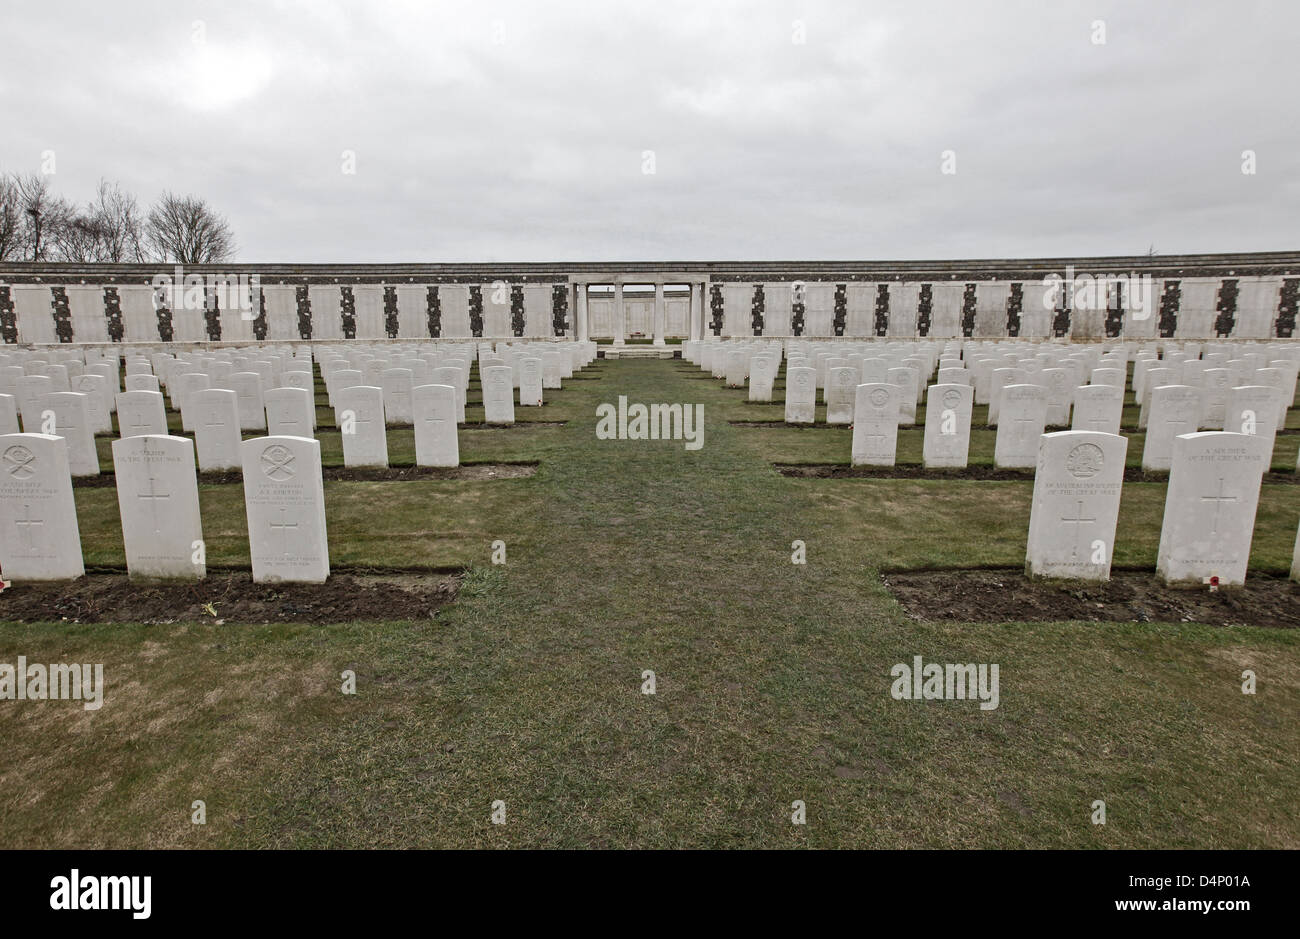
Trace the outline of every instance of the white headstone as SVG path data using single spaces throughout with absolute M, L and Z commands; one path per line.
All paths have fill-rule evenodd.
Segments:
M 263 396 L 266 411 L 268 436 L 293 436 L 314 437 L 312 417 L 313 409 L 311 395 L 306 389 L 290 387 L 279 387 L 268 390 Z
M 939 467 L 965 468 L 968 464 L 971 419 L 973 407 L 973 387 L 968 384 L 934 384 L 927 389 L 926 414 L 923 448 L 923 464 L 926 468 Z
M 1027 576 L 1104 581 L 1109 580 L 1128 442 L 1127 438 L 1118 435 L 1075 430 L 1043 434 L 1039 439 L 1026 558 Z
M 57 436 L 24 433 L 0 436 L 0 568 L 6 578 L 16 581 L 74 579 L 84 575 L 81 547 L 66 444 Z
M 189 438 L 165 435 L 142 435 L 122 438 L 112 443 L 115 478 L 128 570 L 130 577 L 200 579 L 205 575 L 205 551 L 202 536 L 193 444 Z
M 1094 384 L 1077 387 L 1074 391 L 1072 424 L 1070 429 L 1115 434 L 1120 432 L 1124 400 L 1124 390 L 1118 386 L 1106 384 Z
M 876 465 L 891 466 L 895 464 L 900 398 L 906 395 L 906 387 L 890 382 L 858 385 L 856 389 L 851 450 L 851 465 Z
M 1238 386 L 1230 390 L 1225 413 L 1225 431 L 1257 436 L 1263 441 L 1270 464 L 1278 425 L 1278 411 L 1280 392 L 1276 387 L 1257 385 Z
M 68 450 L 68 460 L 71 473 L 74 477 L 99 475 L 100 467 L 92 429 L 89 424 L 88 395 L 75 392 L 56 392 L 45 395 L 41 402 L 43 428 L 64 439 Z
M 410 425 L 412 421 L 411 393 L 413 386 L 413 374 L 411 369 L 400 367 L 385 369 L 382 373 L 380 379 L 384 395 L 385 418 L 389 424 Z
M 1146 431 L 1141 465 L 1144 471 L 1166 471 L 1170 469 L 1175 437 L 1196 432 L 1202 408 L 1202 391 L 1198 388 L 1182 385 L 1163 385 L 1149 388 L 1150 400 L 1148 425 Z
M 1000 395 L 1001 406 L 995 443 L 994 463 L 997 468 L 1027 468 L 1035 466 L 1038 458 L 1039 438 L 1044 432 L 1047 409 L 1047 390 L 1042 385 L 1018 384 L 1002 387 Z
M 164 397 L 160 392 L 149 390 L 130 390 L 116 394 L 116 408 L 118 419 L 120 437 L 147 435 L 166 435 L 168 430 Z
M 8 394 L 0 394 L 0 436 L 20 433 L 17 409 L 17 400 L 15 396 Z
M 1182 582 L 1200 584 L 1215 576 L 1222 587 L 1244 584 L 1262 478 L 1269 461 L 1262 442 L 1258 437 L 1222 432 L 1199 432 L 1175 438 L 1157 562 L 1158 575 L 1168 583 Z
M 416 461 L 417 466 L 454 467 L 459 466 L 458 432 L 456 418 L 456 389 L 451 385 L 421 385 L 413 389 L 412 396 L 415 437 Z
M 243 442 L 241 448 L 246 509 L 254 582 L 261 583 L 282 581 L 320 583 L 329 577 L 329 562 L 319 442 L 313 439 L 290 436 L 252 438 Z
M 340 428 L 345 467 L 388 467 L 386 424 L 384 417 L 382 389 L 376 386 L 350 385 L 335 392 L 336 425 Z
M 233 390 L 217 388 L 193 390 L 190 400 L 194 415 L 196 451 L 199 469 L 204 472 L 220 472 L 241 468 L 240 446 L 241 442 L 237 395 Z
M 87 395 L 87 411 L 92 433 L 111 433 L 112 429 L 111 412 L 115 409 L 109 402 L 108 381 L 104 376 L 94 373 L 84 373 L 71 379 L 71 390 Z
M 856 392 L 858 381 L 859 369 L 850 367 L 837 367 L 829 369 L 826 390 L 827 424 L 847 425 L 853 423 Z
M 257 372 L 233 372 L 226 380 L 226 386 L 235 391 L 238 399 L 240 430 L 261 431 L 266 430 L 262 378 Z
M 510 366 L 490 366 L 482 371 L 484 376 L 482 383 L 485 415 L 485 422 L 493 424 L 512 424 L 514 420 L 514 391 Z
M 125 375 L 124 386 L 126 391 L 144 391 L 161 392 L 158 378 L 154 375 L 148 374 Z
M 525 357 L 520 360 L 519 367 L 520 382 L 519 391 L 519 406 L 542 406 L 544 402 L 543 369 L 543 359 L 535 357 Z
M 917 397 L 919 385 L 918 372 L 915 368 L 909 367 L 889 368 L 888 373 L 888 382 L 899 387 L 898 403 L 899 409 L 899 423 L 903 426 L 911 426 L 915 424 Z
M 792 367 L 787 370 L 785 394 L 785 423 L 813 423 L 815 418 L 816 400 L 816 369 L 809 367 Z
M 432 383 L 451 385 L 457 389 L 457 421 L 462 424 L 466 422 L 465 416 L 467 380 L 466 376 L 469 369 L 461 365 L 444 365 L 434 368 Z

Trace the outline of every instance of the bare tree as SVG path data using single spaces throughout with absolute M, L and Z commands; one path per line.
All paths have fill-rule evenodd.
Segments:
M 50 260 L 62 229 L 69 224 L 74 214 L 68 203 L 50 190 L 48 177 L 34 173 L 15 177 L 14 182 L 18 195 L 20 234 L 20 252 L 30 260 Z
M 236 249 L 233 235 L 225 218 L 209 207 L 205 200 L 191 196 L 181 197 L 165 191 L 149 212 L 145 228 L 145 245 L 157 260 L 183 264 L 213 263 L 230 260 Z
M 10 174 L 0 174 L 0 261 L 16 259 L 21 253 L 22 211 L 16 179 Z
M 101 178 L 95 198 L 86 209 L 93 220 L 98 236 L 98 256 L 92 260 L 108 262 L 144 261 L 143 232 L 143 220 L 135 196 L 125 192 L 116 183 L 110 184 Z

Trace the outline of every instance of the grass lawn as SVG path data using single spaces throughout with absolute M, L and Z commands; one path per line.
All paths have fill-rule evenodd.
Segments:
M 730 421 L 781 420 L 782 406 L 753 404 L 681 360 L 599 361 L 524 419 L 567 423 L 462 432 L 462 461 L 539 460 L 538 473 L 525 479 L 325 483 L 331 557 L 335 567 L 469 568 L 459 599 L 430 622 L 371 621 L 322 625 L 0 623 L 0 662 L 103 662 L 107 685 L 103 709 L 87 713 L 75 702 L 0 702 L 0 829 L 9 847 L 1300 847 L 1300 636 L 1295 631 L 1182 624 L 915 623 L 880 586 L 880 569 L 1022 564 L 1032 482 L 783 478 L 773 462 L 848 462 L 849 430 L 735 426 Z M 918 654 L 928 661 L 1000 664 L 1000 707 L 982 712 L 974 702 L 894 701 L 889 668 Z M 691 452 L 678 442 L 596 440 L 594 407 L 623 394 L 632 402 L 705 404 L 704 448 Z M 1300 517 L 1300 486 L 1268 482 L 1261 499 L 1251 570 L 1287 571 Z M 1125 484 L 1115 564 L 1154 569 L 1165 485 Z M 241 486 L 201 486 L 209 564 L 246 567 L 248 554 Z M 88 566 L 124 566 L 113 489 L 76 489 Z M 331 411 L 319 408 L 325 462 L 342 463 Z M 971 460 L 990 463 L 994 439 L 977 411 Z M 1294 470 L 1300 435 L 1279 436 L 1273 468 Z M 409 429 L 389 431 L 392 462 L 414 461 Z M 899 460 L 920 462 L 920 426 L 900 433 Z M 792 801 L 806 802 L 808 825 L 790 825 Z M 193 800 L 207 802 L 207 825 L 189 823 Z M 808 564 L 790 564 L 793 540 L 806 541 Z M 1258 694 L 1240 693 L 1245 668 L 1258 673 Z M 507 542 L 507 564 L 489 563 L 493 540 Z M 357 695 L 340 694 L 343 670 L 356 671 Z M 1090 824 L 1095 799 L 1107 802 L 1107 825 Z M 490 824 L 493 801 L 506 802 L 507 824 Z M 656 673 L 657 694 L 641 694 L 643 670 Z M 481 418 L 475 384 L 467 418 Z M 1128 458 L 1140 463 L 1141 439 L 1134 437 Z

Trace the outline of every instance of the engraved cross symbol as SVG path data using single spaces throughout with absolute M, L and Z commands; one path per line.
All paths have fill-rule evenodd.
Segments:
M 22 519 L 15 519 L 15 523 L 19 528 L 29 549 L 28 557 L 34 557 L 36 549 L 32 528 L 37 527 L 43 527 L 43 520 L 32 518 L 30 514 L 30 506 L 25 504 Z
M 1094 517 L 1085 517 L 1082 512 L 1083 504 L 1083 500 L 1077 500 L 1077 506 L 1075 518 L 1063 517 L 1059 521 L 1068 524 L 1072 524 L 1075 526 L 1073 548 L 1071 556 L 1072 561 L 1076 559 L 1078 555 L 1078 547 L 1083 524 L 1096 522 L 1098 520 Z
M 298 523 L 288 523 L 285 519 L 287 513 L 287 509 L 281 508 L 281 519 L 278 523 L 273 521 L 268 524 L 273 532 L 279 530 L 281 538 L 282 553 L 285 557 L 289 556 L 288 533 L 289 529 L 296 529 L 299 527 Z
M 205 426 L 225 426 L 225 422 L 217 419 L 221 416 L 215 409 L 208 413 Z
M 133 409 L 131 427 L 134 429 L 146 428 L 151 426 L 151 422 L 146 417 L 141 409 Z
M 1215 508 L 1214 519 L 1211 534 L 1217 534 L 1217 530 L 1221 508 L 1224 502 L 1238 502 L 1238 496 L 1226 496 L 1223 491 L 1225 482 L 1224 478 L 1219 478 L 1218 483 L 1217 495 L 1207 496 L 1201 497 L 1201 501 L 1211 501 L 1215 503 Z
M 160 532 L 160 526 L 158 512 L 158 500 L 166 500 L 170 499 L 170 493 L 160 492 L 157 491 L 157 482 L 151 475 L 149 479 L 149 489 L 147 493 L 139 493 L 138 498 L 144 500 L 148 500 L 152 511 L 156 534 Z

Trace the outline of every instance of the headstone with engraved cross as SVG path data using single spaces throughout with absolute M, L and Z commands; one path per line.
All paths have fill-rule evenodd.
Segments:
M 335 392 L 336 423 L 340 431 L 345 467 L 388 467 L 388 454 L 382 389 L 376 386 L 350 385 Z
M 70 470 L 73 476 L 97 476 L 101 472 L 92 429 L 89 422 L 88 403 L 89 395 L 75 392 L 55 392 L 44 396 L 39 403 L 41 409 L 43 430 L 64 438 L 68 449 Z
M 236 391 L 220 388 L 207 388 L 194 391 L 190 394 L 190 406 L 194 413 L 195 437 L 198 465 L 201 472 L 217 472 L 239 469 L 241 465 L 240 449 L 241 437 L 239 422 L 237 396 Z
M 893 466 L 895 462 L 900 404 L 900 398 L 909 393 L 908 386 L 888 382 L 860 384 L 856 387 L 851 442 L 851 461 L 854 466 L 863 465 Z
M 384 396 L 385 417 L 389 424 L 408 425 L 412 423 L 412 410 L 411 393 L 413 385 L 413 374 L 411 369 L 402 367 L 393 367 L 383 370 L 380 376 L 380 383 Z
M 166 435 L 142 435 L 122 438 L 112 443 L 115 477 L 128 571 L 131 578 L 202 579 L 205 574 L 205 550 L 202 536 L 193 444 L 190 438 Z
M 1104 581 L 1109 579 L 1128 441 L 1124 436 L 1075 430 L 1044 434 L 1039 438 L 1025 568 L 1028 576 Z
M 994 463 L 997 468 L 1029 468 L 1037 465 L 1039 438 L 1044 430 L 1048 404 L 1048 393 L 1045 387 L 1032 384 L 1016 384 L 1003 387 L 1000 394 L 1001 405 L 995 442 Z
M 456 389 L 449 385 L 438 385 L 431 384 L 418 386 L 412 390 L 413 421 L 415 434 L 416 464 L 420 466 L 445 467 L 455 467 L 459 465 L 459 457 L 456 415 Z
M 485 422 L 495 424 L 512 424 L 514 420 L 514 390 L 511 370 L 509 366 L 490 366 L 483 370 L 483 391 L 485 415 Z
M 66 445 L 63 439 L 52 435 L 17 433 L 0 436 L 0 566 L 6 578 L 16 581 L 74 579 L 84 574 L 78 526 Z
M 1071 429 L 1116 434 L 1120 432 L 1124 400 L 1124 391 L 1122 387 L 1110 384 L 1095 384 L 1075 387 L 1073 395 L 1073 407 Z
M 246 510 L 254 582 L 324 582 L 330 574 L 319 441 L 293 436 L 267 436 L 242 441 L 241 450 Z
M 826 418 L 828 424 L 848 425 L 853 423 L 855 409 L 856 391 L 858 384 L 859 368 L 845 366 L 829 368 L 826 387 Z
M 525 356 L 519 360 L 519 406 L 542 406 L 544 402 L 544 383 L 543 379 L 544 363 L 542 358 L 533 356 Z
M 926 414 L 923 443 L 923 467 L 965 468 L 968 463 L 971 422 L 973 406 L 973 387 L 966 383 L 934 384 L 927 389 Z
M 1149 412 L 1142 458 L 1142 470 L 1147 471 L 1166 471 L 1170 469 L 1174 439 L 1178 436 L 1196 432 L 1202 408 L 1202 392 L 1199 388 L 1183 385 L 1162 385 L 1149 387 Z M 1154 371 L 1167 371 L 1161 368 L 1148 373 L 1148 378 Z
M 233 372 L 226 380 L 226 386 L 235 391 L 238 399 L 239 424 L 240 430 L 262 431 L 266 429 L 262 379 L 260 373 L 249 371 Z
M 283 435 L 309 437 L 314 436 L 312 416 L 313 408 L 310 393 L 305 389 L 290 387 L 276 387 L 265 392 L 264 397 L 267 419 L 268 436 Z
M 116 394 L 116 410 L 118 416 L 119 436 L 123 438 L 148 434 L 153 435 L 166 435 L 168 430 L 164 397 L 160 392 L 148 390 L 132 390 Z
M 1262 478 L 1270 458 L 1260 437 L 1228 432 L 1200 432 L 1175 437 L 1156 570 L 1165 583 L 1204 583 L 1207 578 L 1217 577 L 1220 587 L 1244 584 Z
M 465 423 L 466 389 L 466 376 L 468 372 L 467 366 L 460 364 L 442 364 L 432 370 L 433 377 L 431 383 L 451 385 L 457 389 L 457 422 L 461 424 Z M 540 383 L 540 362 L 538 382 Z

